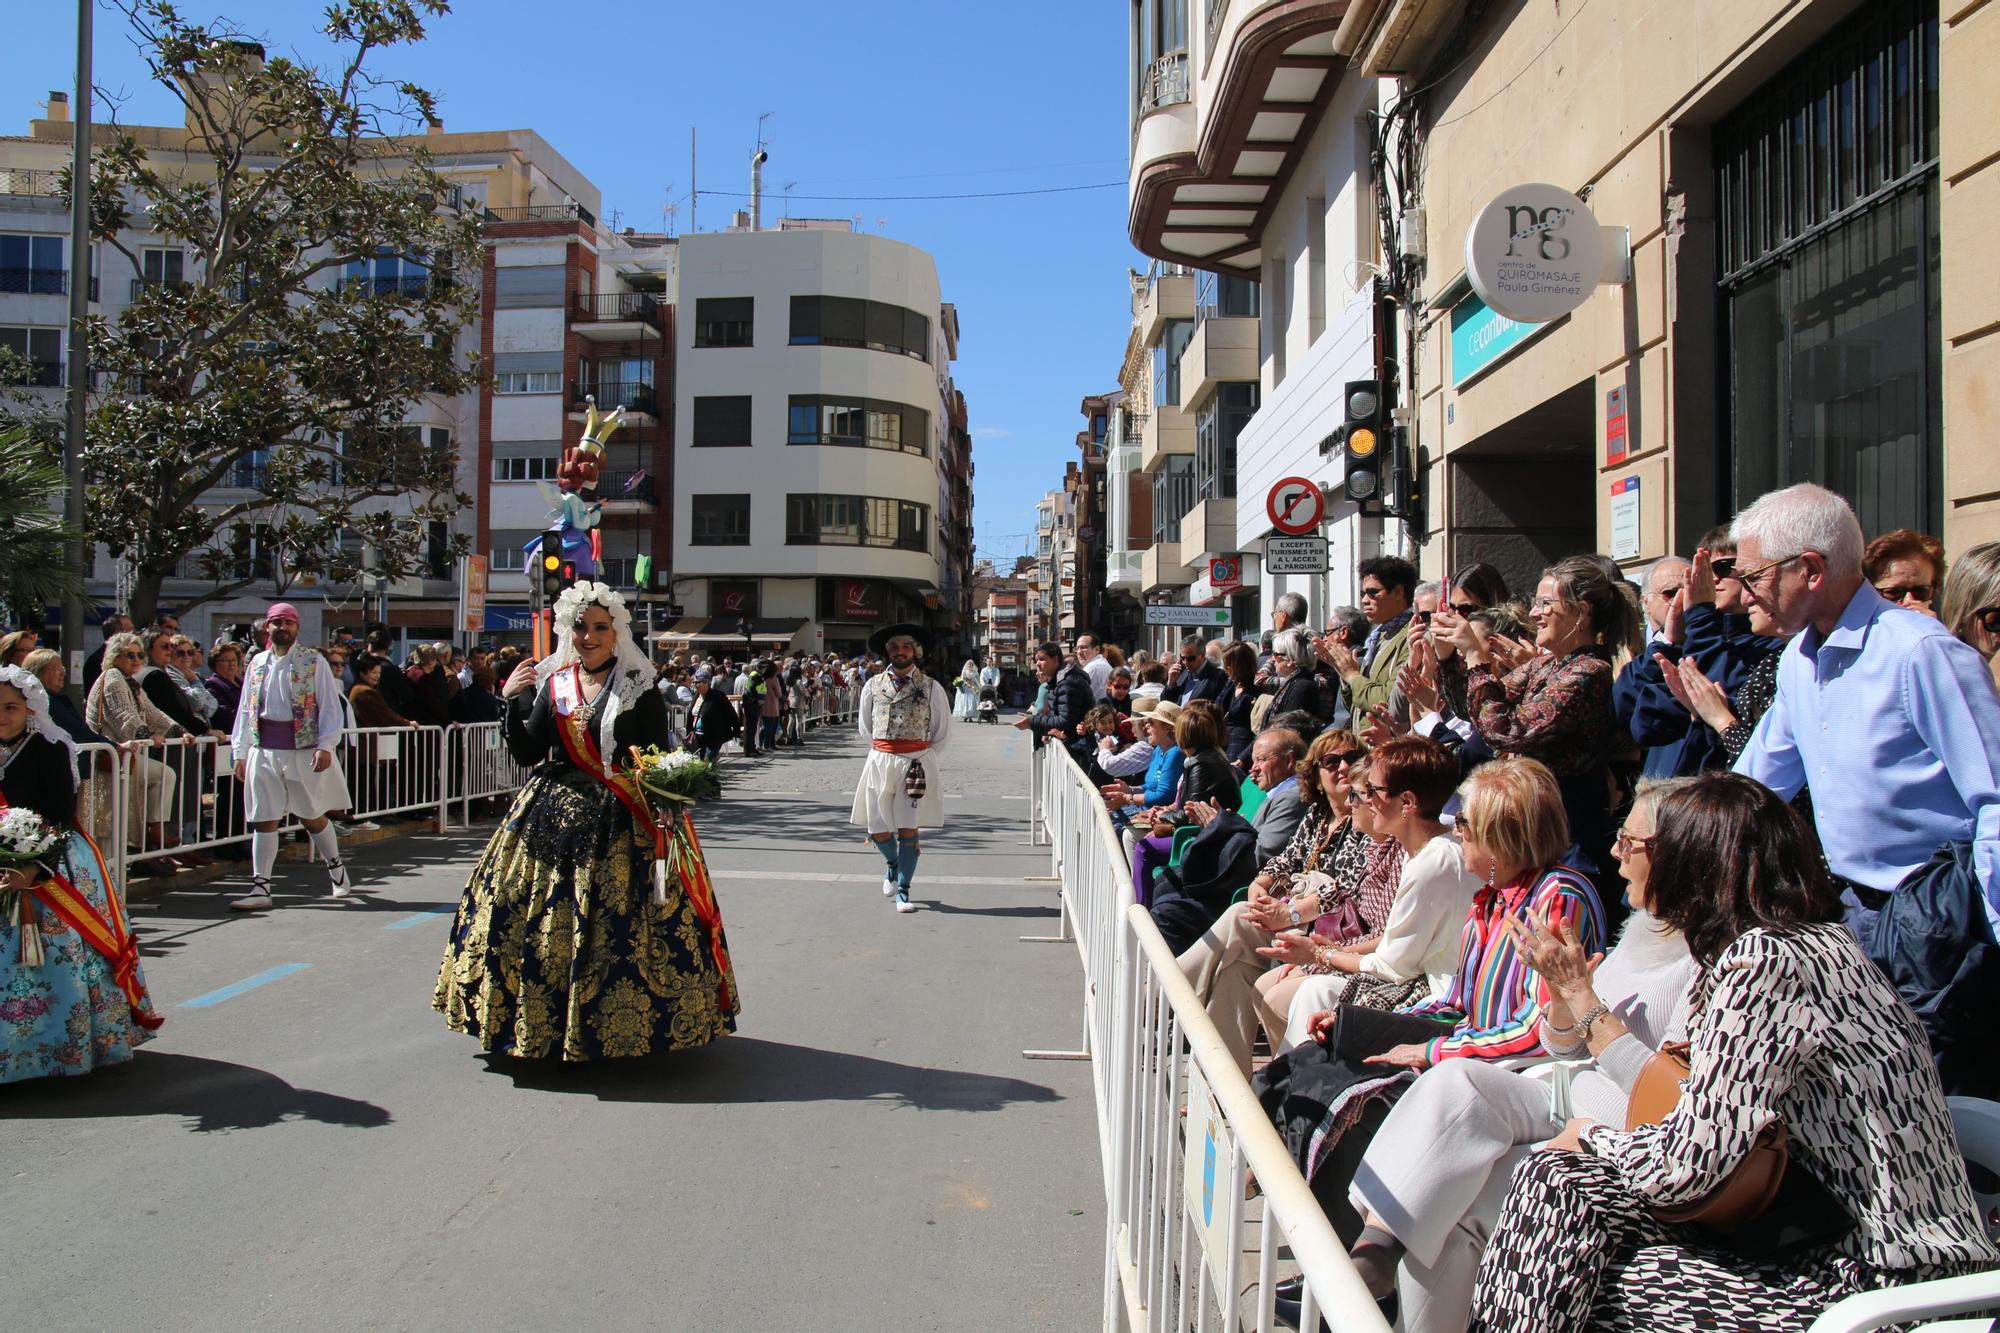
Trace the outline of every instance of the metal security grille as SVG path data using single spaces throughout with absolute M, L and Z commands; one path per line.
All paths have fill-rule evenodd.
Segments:
M 1768 490 L 1809 479 L 1847 496 L 1870 536 L 1901 526 L 1936 532 L 1942 519 L 1941 355 L 1938 292 L 1938 24 L 1935 0 L 1877 0 L 1810 48 L 1717 127 L 1713 140 L 1717 190 L 1719 291 L 1726 334 L 1726 458 L 1721 500 L 1733 512 Z

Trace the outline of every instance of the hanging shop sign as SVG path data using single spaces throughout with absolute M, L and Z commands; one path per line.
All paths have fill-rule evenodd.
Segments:
M 1499 316 L 1523 323 L 1543 323 L 1558 318 L 1580 307 L 1594 291 L 1604 273 L 1605 237 L 1594 216 L 1579 197 L 1552 184 L 1530 183 L 1504 190 L 1476 215 L 1466 237 L 1465 254 L 1468 280 L 1476 294 Z

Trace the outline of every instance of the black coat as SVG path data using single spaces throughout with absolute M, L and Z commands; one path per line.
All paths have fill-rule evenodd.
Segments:
M 1304 711 L 1323 724 L 1327 715 L 1323 694 L 1317 677 L 1308 671 L 1296 670 L 1279 684 L 1266 719 L 1274 719 L 1286 712 Z
M 66 829 L 72 826 L 75 818 L 76 786 L 65 747 L 38 734 L 32 734 L 25 739 L 22 749 L 0 777 L 0 794 L 10 806 L 32 809 L 49 823 Z
M 1088 675 L 1079 667 L 1065 666 L 1051 683 L 1042 709 L 1030 721 L 1030 729 L 1039 746 L 1050 729 L 1062 729 L 1066 735 L 1066 743 L 1076 754 L 1085 716 L 1096 706 Z M 1089 757 L 1088 742 L 1084 741 L 1085 748 L 1079 755 L 1080 762 Z
M 1197 699 L 1207 699 L 1221 705 L 1229 690 L 1234 689 L 1234 682 L 1218 664 L 1204 660 L 1203 665 L 1192 674 L 1185 674 L 1177 684 L 1168 685 L 1162 697 L 1183 705 Z
M 1149 910 L 1172 952 L 1180 954 L 1197 941 L 1227 910 L 1235 893 L 1248 886 L 1257 872 L 1256 830 L 1233 811 L 1222 811 L 1192 840 L 1180 865 L 1162 870 L 1153 883 Z
M 1199 801 L 1215 804 L 1226 810 L 1234 811 L 1240 808 L 1242 777 L 1220 751 L 1208 750 L 1193 753 L 1187 757 L 1181 781 L 1180 802 Z
M 212 672 L 203 683 L 217 701 L 217 707 L 209 722 L 216 729 L 227 733 L 232 731 L 241 697 L 242 689 L 240 682 L 232 683 Z
M 691 726 L 694 734 L 701 744 L 717 747 L 739 734 L 739 720 L 736 711 L 725 694 L 712 686 L 708 693 L 698 697 L 694 705 Z
M 143 672 L 138 684 L 147 699 L 191 736 L 205 736 L 210 730 L 209 721 L 196 713 L 187 696 L 164 668 Z
M 1986 1025 L 2000 1009 L 2000 949 L 1995 946 L 1969 841 L 1943 844 L 1928 863 L 1914 871 L 1887 897 L 1866 943 L 1868 953 L 1914 1011 L 1927 1032 L 1945 1093 L 1991 1099 L 2000 1094 L 2000 1071 L 1992 1059 Z

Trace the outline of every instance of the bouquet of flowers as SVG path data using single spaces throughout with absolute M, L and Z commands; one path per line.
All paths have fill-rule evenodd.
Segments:
M 687 827 L 686 808 L 700 800 L 717 798 L 722 792 L 715 764 L 687 751 L 668 752 L 655 747 L 630 747 L 634 778 L 665 834 L 665 851 L 653 861 L 653 901 L 657 906 L 666 903 L 668 878 L 684 879 L 700 859 Z
M 63 833 L 49 824 L 35 811 L 22 807 L 0 808 L 0 870 L 25 870 L 31 867 L 48 868 L 41 861 L 62 841 Z M 43 950 L 36 911 L 30 892 L 14 890 L 13 916 L 19 930 L 19 962 L 25 966 L 38 966 L 43 960 Z

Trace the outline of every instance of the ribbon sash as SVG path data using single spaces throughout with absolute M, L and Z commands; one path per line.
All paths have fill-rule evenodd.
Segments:
M 579 667 L 569 666 L 554 672 L 549 681 L 558 717 L 557 730 L 570 761 L 613 793 L 632 815 L 638 828 L 650 836 L 655 864 L 668 861 L 670 839 L 675 843 L 683 888 L 708 932 L 711 954 L 720 975 L 719 990 L 723 1009 L 730 1008 L 729 984 L 730 962 L 724 941 L 721 917 L 690 818 L 682 811 L 670 816 L 670 828 L 662 826 L 634 775 L 606 765 L 593 726 L 577 715 L 583 702 Z
M 101 854 L 93 841 L 79 829 L 78 833 L 94 858 L 101 881 L 106 887 L 108 914 L 100 916 L 85 894 L 69 880 L 55 873 L 27 891 L 38 903 L 59 918 L 112 965 L 114 979 L 127 999 L 132 1020 L 147 1031 L 160 1029 L 164 1019 L 155 1012 L 138 974 L 139 960 L 137 941 L 127 927 L 117 892 L 107 872 Z

